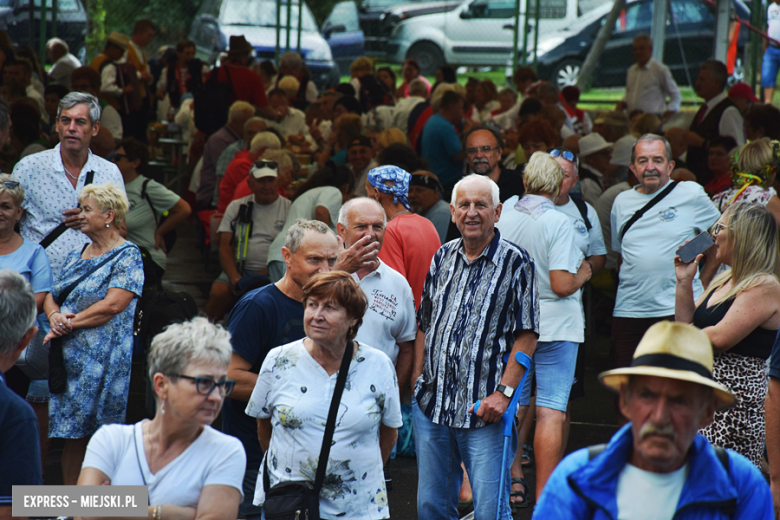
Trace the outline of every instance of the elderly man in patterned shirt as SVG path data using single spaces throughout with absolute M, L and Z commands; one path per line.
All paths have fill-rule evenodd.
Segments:
M 488 177 L 472 174 L 457 183 L 453 191 L 452 216 L 463 238 L 444 244 L 435 255 L 426 279 L 418 315 L 419 326 L 415 347 L 413 420 L 420 474 L 427 476 L 418 483 L 418 515 L 426 519 L 457 519 L 458 494 L 463 476 L 460 464 L 464 463 L 472 488 L 476 518 L 491 518 L 495 516 L 499 494 L 503 495 L 502 520 L 509 520 L 509 485 L 498 491 L 495 486 L 501 471 L 509 471 L 501 466 L 503 444 L 500 420 L 525 370 L 513 358 L 519 350 L 533 357 L 539 330 L 539 298 L 534 263 L 526 251 L 503 239 L 494 225 L 500 220 L 499 187 Z M 473 405 L 478 400 L 483 401 L 475 414 Z M 509 362 L 504 362 L 504 356 L 510 353 Z

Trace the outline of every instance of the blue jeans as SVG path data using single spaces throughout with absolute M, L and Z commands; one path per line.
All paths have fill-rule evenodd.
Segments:
M 536 374 L 536 406 L 566 412 L 569 396 L 573 382 L 576 365 L 577 351 L 579 347 L 578 343 L 567 341 L 555 341 L 551 342 L 538 342 L 533 357 L 533 361 L 518 401 L 519 406 L 529 406 L 533 375 Z
M 514 450 L 507 454 L 505 467 L 501 467 L 503 444 L 501 422 L 474 429 L 455 428 L 434 424 L 421 410 L 413 400 L 412 413 L 419 474 L 418 489 L 418 518 L 428 520 L 458 520 L 457 508 L 459 491 L 463 478 L 460 463 L 464 463 L 471 484 L 474 502 L 475 518 L 481 520 L 495 520 L 499 492 L 503 494 L 502 520 L 512 520 L 509 505 L 509 467 L 512 461 Z M 505 472 L 506 487 L 502 490 L 498 489 L 501 470 Z
M 780 69 L 780 48 L 773 47 L 769 45 L 763 57 L 761 76 L 761 84 L 762 88 L 773 88 L 775 85 L 778 73 Z

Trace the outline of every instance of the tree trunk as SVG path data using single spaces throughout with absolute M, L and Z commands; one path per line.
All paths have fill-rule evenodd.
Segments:
M 625 6 L 625 0 L 615 0 L 613 7 L 604 24 L 600 29 L 596 39 L 588 54 L 579 74 L 576 85 L 581 92 L 584 92 L 586 87 L 590 83 L 590 78 L 593 73 L 606 44 L 612 33 L 618 17 L 621 11 Z

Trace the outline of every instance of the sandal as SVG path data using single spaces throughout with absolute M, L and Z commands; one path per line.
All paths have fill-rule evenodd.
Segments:
M 524 468 L 528 468 L 532 467 L 534 463 L 532 459 L 531 458 L 530 453 L 526 451 L 526 452 L 522 453 L 521 458 L 521 466 Z
M 529 487 L 526 481 L 522 478 L 517 477 L 513 477 L 511 480 L 511 487 L 518 484 L 523 486 L 524 490 L 512 490 L 510 486 L 510 505 L 512 510 L 524 508 L 528 506 L 529 504 L 527 497 L 526 497 Z M 513 501 L 511 497 L 518 497 L 522 498 L 522 502 Z

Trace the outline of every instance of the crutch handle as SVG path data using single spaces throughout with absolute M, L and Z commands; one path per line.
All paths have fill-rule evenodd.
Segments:
M 503 435 L 510 438 L 512 434 L 513 421 L 516 411 L 518 400 L 531 365 L 532 359 L 526 354 L 522 352 L 517 352 L 515 356 L 516 361 L 525 368 L 522 378 L 511 399 L 510 403 L 502 417 L 503 427 Z M 474 413 L 476 414 L 481 403 L 479 399 L 474 406 Z

